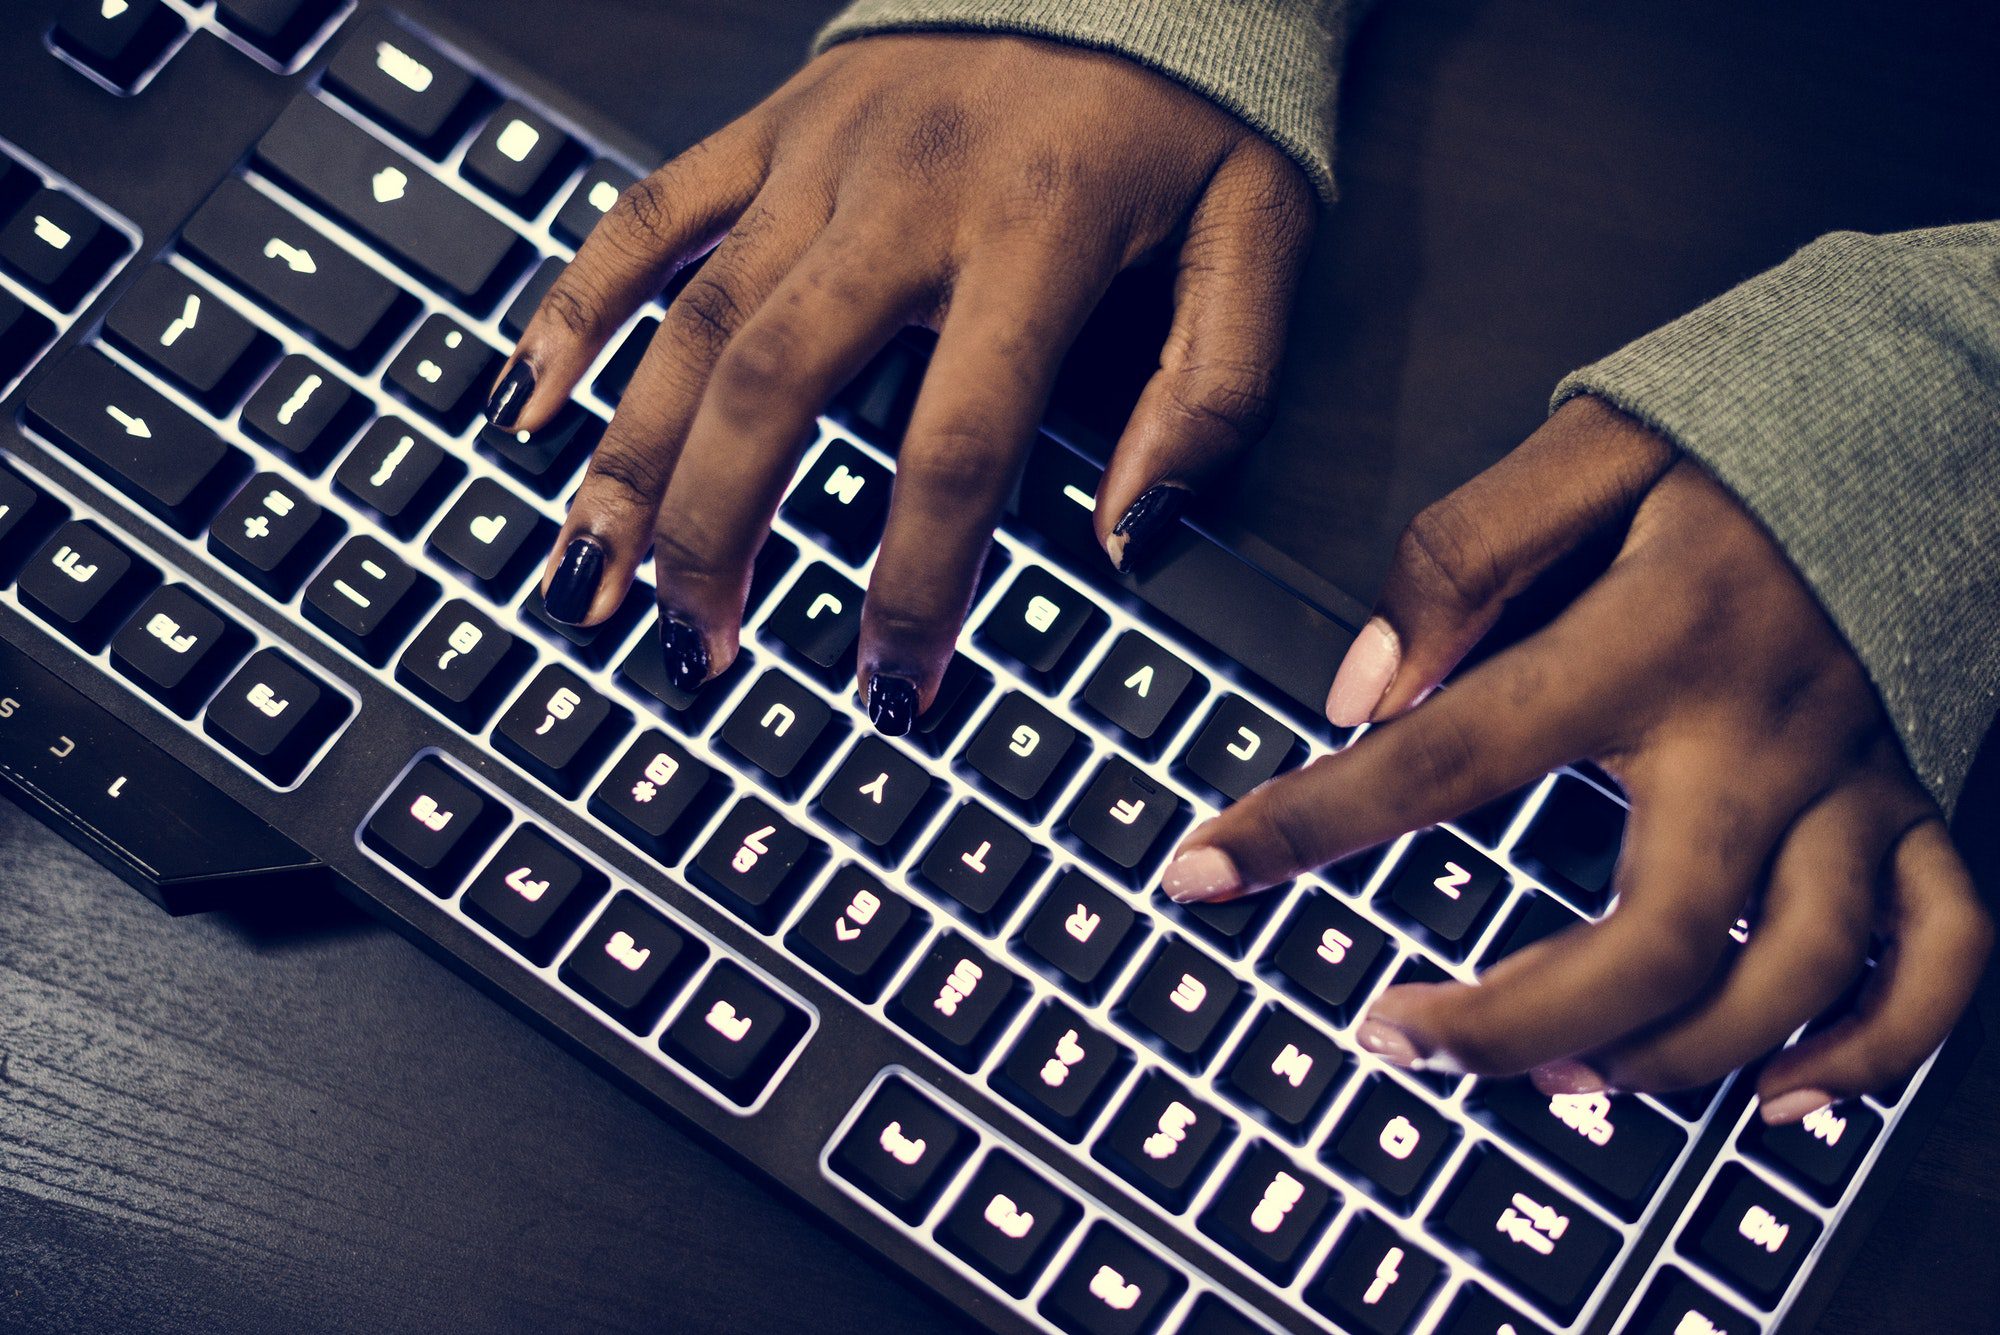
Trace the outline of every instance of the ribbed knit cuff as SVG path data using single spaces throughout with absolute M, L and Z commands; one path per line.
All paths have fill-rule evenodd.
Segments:
M 938 31 L 1006 33 L 1036 36 L 1120 54 L 1171 77 L 1212 100 L 1273 141 L 1301 166 L 1325 201 L 1336 196 L 1331 164 L 1337 74 L 1345 43 L 1349 5 L 1343 0 L 856 0 L 816 37 L 815 53 L 848 39 L 889 32 Z
M 1978 747 L 2000 704 L 2000 224 L 1980 224 L 1877 237 L 1844 232 L 1823 237 L 1788 261 L 1560 382 L 1551 407 L 1581 392 L 1600 396 L 1662 433 L 1703 464 L 1767 526 L 1861 660 L 1887 708 L 1917 775 L 1950 815 Z

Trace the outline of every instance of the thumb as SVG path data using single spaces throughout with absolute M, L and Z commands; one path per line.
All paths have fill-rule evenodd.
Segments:
M 1582 395 L 1564 404 L 1543 426 L 1498 463 L 1414 516 L 1399 540 L 1374 613 L 1345 655 L 1329 691 L 1326 712 L 1331 722 L 1343 728 L 1393 717 L 1418 703 L 1447 676 L 1499 618 L 1508 601 L 1585 540 L 1615 525 L 1622 525 L 1676 456 L 1670 442 L 1600 400 Z

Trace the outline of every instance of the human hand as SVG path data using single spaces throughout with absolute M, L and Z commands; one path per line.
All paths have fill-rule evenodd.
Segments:
M 547 425 L 610 336 L 681 267 L 716 248 L 671 306 L 594 458 L 551 554 L 541 587 L 553 616 L 587 626 L 616 610 L 649 547 L 653 553 L 669 675 L 690 690 L 734 659 L 751 567 L 818 411 L 898 329 L 913 323 L 937 328 L 940 337 L 902 449 L 892 504 L 862 619 L 858 669 L 871 716 L 885 733 L 903 733 L 937 689 L 994 528 L 1039 421 L 1060 359 L 1112 277 L 1154 250 L 1178 244 L 1177 312 L 1159 362 L 1097 493 L 1097 535 L 1122 569 L 1171 528 L 1197 482 L 1261 432 L 1267 413 L 1290 298 L 1315 217 L 1305 176 L 1261 136 L 1199 95 L 1119 57 L 1011 37 L 910 35 L 860 39 L 825 52 L 753 111 L 624 193 L 544 299 L 496 386 L 489 412 L 505 430 Z
M 1336 724 L 1388 719 L 1344 751 L 1269 783 L 1191 834 L 1164 879 L 1175 899 L 1230 899 L 1494 799 L 1562 763 L 1594 757 L 1632 801 L 1610 914 L 1507 956 L 1473 984 L 1405 984 L 1385 990 L 1355 1032 L 1358 1042 L 1394 1064 L 1497 1075 L 1531 1071 L 1545 1094 L 1702 1086 L 1769 1052 L 1836 1000 L 1863 970 L 1871 930 L 1887 944 L 1856 1015 L 1774 1057 L 1757 1080 L 1767 1121 L 1795 1121 L 1833 1100 L 1880 1089 L 1909 1074 L 1940 1044 L 1974 993 L 1993 929 L 1935 807 L 1908 770 L 1887 717 L 1856 658 L 1767 533 L 1717 482 L 1659 437 L 1595 399 L 1575 398 L 1503 461 L 1418 516 L 1404 535 L 1375 614 L 1340 667 L 1328 703 Z M 1464 673 L 1447 692 L 1425 698 L 1495 622 L 1505 603 L 1587 539 L 1623 536 L 1615 561 L 1543 629 Z M 1746 946 L 1732 951 L 1729 931 L 1740 915 L 1754 921 Z

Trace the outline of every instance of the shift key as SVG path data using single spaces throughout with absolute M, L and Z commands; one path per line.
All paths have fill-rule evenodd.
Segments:
M 500 288 L 515 276 L 526 254 L 526 244 L 506 225 L 433 177 L 421 166 L 311 95 L 301 94 L 258 143 L 258 161 L 340 221 L 371 240 L 399 262 L 438 284 L 445 292 L 483 314 Z

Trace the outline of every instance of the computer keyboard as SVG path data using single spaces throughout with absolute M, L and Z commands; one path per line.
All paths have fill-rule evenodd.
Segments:
M 20 433 L 0 474 L 0 770 L 22 798 L 176 912 L 329 867 L 404 931 L 998 1331 L 1131 1332 L 1753 1333 L 1802 1321 L 1945 1086 L 1937 1058 L 1892 1100 L 1856 1100 L 1781 1129 L 1761 1124 L 1741 1078 L 1679 1096 L 1539 1095 L 1528 1082 L 1397 1072 L 1358 1049 L 1352 1026 L 1390 982 L 1461 977 L 1607 908 L 1624 807 L 1592 772 L 1566 771 L 1480 810 L 1239 904 L 1179 907 L 1153 889 L 1177 838 L 1221 805 L 1351 739 L 1317 713 L 1349 625 L 1190 529 L 1143 578 L 1112 577 L 1089 529 L 1097 466 L 1053 435 L 1038 442 L 937 700 L 905 739 L 875 736 L 853 696 L 861 601 L 893 481 L 894 428 L 862 387 L 820 427 L 754 570 L 739 661 L 693 694 L 668 682 L 643 582 L 606 624 L 583 631 L 545 618 L 533 586 L 569 493 L 660 318 L 657 302 L 608 350 L 557 424 L 529 439 L 481 423 L 482 394 L 543 291 L 640 166 L 547 98 L 383 8 L 308 0 L 93 0 L 34 17 L 34 42 L 81 71 L 50 95 L 148 106 L 187 60 L 269 88 L 234 171 L 204 182 L 165 230 L 145 229 L 10 142 L 0 163 L 0 372 Z M 914 354 L 899 348 L 870 383 L 893 387 Z

